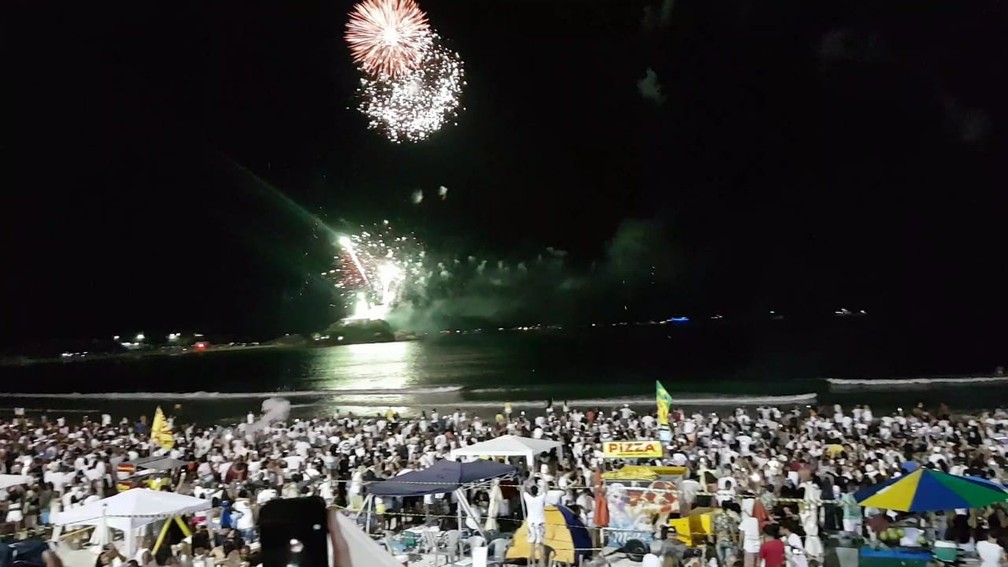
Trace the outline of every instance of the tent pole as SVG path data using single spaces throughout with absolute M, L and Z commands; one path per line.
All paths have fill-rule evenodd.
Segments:
M 152 555 L 155 555 L 164 541 L 166 537 L 170 527 L 171 523 L 171 518 L 166 519 L 158 537 L 152 550 Z
M 371 505 L 373 502 L 373 495 L 369 494 L 366 500 L 367 504 L 366 505 L 366 518 L 365 533 L 370 534 L 371 507 Z
M 361 514 L 366 508 L 369 504 L 372 495 L 368 494 L 363 501 L 360 509 L 354 511 L 354 515 L 353 516 L 355 520 L 359 518 Z
M 476 531 L 485 540 L 487 539 L 487 535 L 482 526 L 481 522 L 476 522 L 475 515 L 469 502 L 467 497 L 464 493 L 464 489 L 460 487 L 460 488 L 456 490 L 458 502 L 459 518 L 459 529 L 462 529 L 463 522 L 462 515 L 462 511 L 464 510 L 468 517 L 473 518 L 477 526 Z
M 192 532 L 180 516 L 175 516 L 174 519 L 177 524 L 183 533 L 187 537 L 192 537 Z

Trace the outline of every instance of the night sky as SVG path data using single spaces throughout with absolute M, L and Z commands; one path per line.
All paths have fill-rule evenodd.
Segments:
M 609 317 L 657 317 L 677 314 L 830 313 L 841 306 L 868 309 L 900 330 L 940 325 L 988 334 L 1006 312 L 1005 105 L 1008 94 L 1008 4 L 997 2 L 731 2 L 608 0 L 420 0 L 433 25 L 465 61 L 468 83 L 458 121 L 423 143 L 394 145 L 369 129 L 354 105 L 358 75 L 341 36 L 351 1 L 320 2 L 7 3 L 3 8 L 6 109 L 2 142 L 4 286 L 0 331 L 4 345 L 62 337 L 89 337 L 140 329 L 191 329 L 260 337 L 323 328 L 331 319 L 329 287 L 311 277 L 330 265 L 332 240 L 312 217 L 327 224 L 391 222 L 419 234 L 437 254 L 526 260 L 551 247 L 569 252 L 557 281 L 576 279 L 591 290 L 561 302 L 564 287 L 538 280 L 534 293 L 509 292 L 510 307 L 486 318 L 576 320 L 586 311 Z M 448 186 L 448 199 L 409 200 L 417 188 L 430 195 Z M 623 284 L 658 264 L 662 273 Z

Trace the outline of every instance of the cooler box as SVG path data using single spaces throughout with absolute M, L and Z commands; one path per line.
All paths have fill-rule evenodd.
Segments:
M 675 528 L 677 533 L 677 538 L 688 546 L 692 547 L 699 544 L 699 539 L 713 534 L 712 523 L 713 514 L 721 513 L 710 508 L 696 508 L 687 516 L 682 518 L 672 519 L 668 520 L 668 525 Z
M 958 552 L 958 547 L 954 542 L 946 541 L 936 541 L 934 544 L 934 555 L 936 559 L 945 562 L 954 562 L 957 560 Z
M 931 561 L 932 555 L 926 552 L 911 552 L 896 550 L 874 550 L 870 548 L 862 548 L 859 554 L 859 567 L 927 567 Z

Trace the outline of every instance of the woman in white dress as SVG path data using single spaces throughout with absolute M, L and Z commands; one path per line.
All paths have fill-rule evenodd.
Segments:
M 816 484 L 810 481 L 806 481 L 801 485 L 804 490 L 804 501 L 801 505 L 799 515 L 805 535 L 804 549 L 807 558 L 819 560 L 823 557 L 825 549 L 819 536 L 820 506 L 822 491 Z
M 363 490 L 363 485 L 364 467 L 360 466 L 355 471 L 352 476 L 351 482 L 348 488 L 348 499 L 352 509 L 359 509 L 361 504 L 361 494 Z
M 493 484 L 489 493 L 489 502 L 484 526 L 484 530 L 488 532 L 497 532 L 499 528 L 497 520 L 500 510 L 500 505 L 503 499 L 502 491 L 499 486 L 499 479 L 494 479 Z

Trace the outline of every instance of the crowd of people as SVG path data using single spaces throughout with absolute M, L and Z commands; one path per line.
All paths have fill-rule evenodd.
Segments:
M 507 411 L 487 419 L 458 409 L 444 414 L 434 410 L 406 420 L 391 410 L 374 415 L 343 414 L 307 420 L 284 420 L 253 430 L 247 422 L 228 427 L 175 423 L 171 449 L 153 444 L 148 421 L 42 419 L 22 416 L 0 420 L 0 473 L 30 475 L 33 480 L 0 493 L 0 515 L 9 532 L 49 525 L 56 514 L 115 494 L 121 465 L 158 453 L 187 463 L 161 480 L 158 488 L 214 500 L 213 512 L 193 518 L 195 533 L 175 540 L 152 557 L 152 537 L 129 557 L 112 545 L 98 556 L 97 565 L 258 565 L 257 512 L 271 499 L 316 495 L 338 507 L 359 507 L 371 483 L 427 467 L 459 448 L 505 434 L 562 441 L 564 450 L 542 455 L 532 471 L 518 461 L 520 481 L 537 484 L 548 502 L 569 505 L 594 530 L 599 473 L 627 463 L 604 459 L 601 444 L 609 440 L 657 439 L 661 434 L 655 414 L 626 407 L 580 409 L 563 403 L 532 415 Z M 905 472 L 907 464 L 1008 482 L 1008 415 L 1000 411 L 959 418 L 943 407 L 931 412 L 921 406 L 876 417 L 869 407 L 735 409 L 727 414 L 671 412 L 667 456 L 646 464 L 684 466 L 702 488 L 684 497 L 689 505 L 718 507 L 710 554 L 716 564 L 774 567 L 786 558 L 799 567 L 823 558 L 821 532 L 845 532 L 875 539 L 889 525 L 905 525 L 907 515 L 858 507 L 853 492 Z M 1005 507 L 914 516 L 913 522 L 927 537 L 953 540 L 987 558 L 984 567 L 999 565 L 1008 531 Z M 454 516 L 452 497 L 378 501 L 375 513 L 382 528 L 399 529 L 410 522 Z M 483 487 L 469 495 L 477 513 L 503 523 L 520 513 L 521 491 L 504 485 Z M 677 545 L 661 546 L 644 560 L 681 561 Z M 503 502 L 491 505 L 494 490 Z M 654 519 L 658 532 L 666 518 Z

